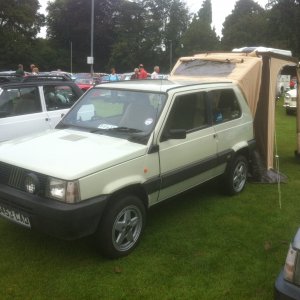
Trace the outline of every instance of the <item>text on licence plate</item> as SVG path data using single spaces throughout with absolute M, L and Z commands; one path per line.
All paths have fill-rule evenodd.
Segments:
M 9 208 L 2 206 L 0 203 L 0 215 L 12 221 L 29 228 L 31 227 L 30 221 L 28 217 L 21 213 L 12 209 L 7 209 Z

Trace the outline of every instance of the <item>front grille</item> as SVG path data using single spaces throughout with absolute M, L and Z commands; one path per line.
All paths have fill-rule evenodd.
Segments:
M 47 176 L 39 173 L 33 172 L 32 171 L 17 167 L 4 163 L 0 162 L 0 183 L 6 185 L 10 186 L 19 190 L 21 190 L 25 191 L 24 182 L 26 175 L 30 173 L 34 173 L 37 177 L 39 181 L 40 186 L 39 195 L 45 195 L 45 193 L 47 182 Z
M 9 177 L 8 184 L 11 186 L 18 188 L 22 188 L 22 183 L 24 182 L 24 178 L 26 173 L 21 169 L 17 167 L 11 167 Z

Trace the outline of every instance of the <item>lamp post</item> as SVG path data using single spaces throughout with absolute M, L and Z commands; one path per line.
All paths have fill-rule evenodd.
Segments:
M 172 70 L 172 40 L 169 40 L 170 44 L 169 48 L 170 46 L 170 53 L 169 51 L 170 55 L 170 67 L 169 65 L 170 69 L 170 74 Z
M 72 55 L 73 57 L 72 48 L 72 41 L 70 41 L 70 73 L 72 73 L 72 57 L 73 59 Z
M 93 67 L 94 61 L 93 51 L 94 43 L 94 0 L 91 0 L 91 61 L 90 59 L 91 64 L 90 73 L 91 71 L 91 76 L 93 76 L 94 71 Z

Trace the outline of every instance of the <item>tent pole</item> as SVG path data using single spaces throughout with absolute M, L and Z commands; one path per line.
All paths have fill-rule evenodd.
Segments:
M 296 98 L 297 103 L 297 107 L 296 122 L 297 140 L 297 151 L 296 149 L 295 154 L 299 159 L 300 157 L 300 88 L 299 84 L 300 80 L 300 69 L 298 65 L 296 69 L 297 73 L 297 100 Z

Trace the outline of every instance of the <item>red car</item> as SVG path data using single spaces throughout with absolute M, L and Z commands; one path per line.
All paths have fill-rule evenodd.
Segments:
M 83 91 L 86 91 L 93 86 L 94 82 L 93 78 L 78 78 L 74 80 L 76 81 L 75 82 L 79 88 Z

